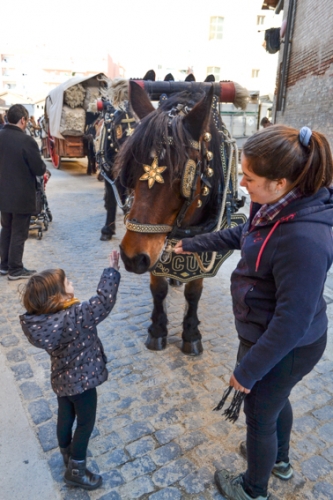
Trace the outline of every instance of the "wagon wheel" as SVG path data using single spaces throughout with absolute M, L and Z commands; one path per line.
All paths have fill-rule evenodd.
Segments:
M 56 149 L 55 142 L 55 138 L 48 133 L 48 148 L 52 163 L 55 168 L 60 168 L 60 161 L 61 159 L 59 155 L 57 154 Z
M 43 233 L 41 229 L 38 229 L 37 239 L 40 240 L 42 239 L 43 235 Z

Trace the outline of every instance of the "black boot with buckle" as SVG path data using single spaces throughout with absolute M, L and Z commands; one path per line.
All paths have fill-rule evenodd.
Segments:
M 67 485 L 72 486 L 80 487 L 87 490 L 92 490 L 96 489 L 101 486 L 102 482 L 102 477 L 89 471 L 86 467 L 86 460 L 82 460 L 78 461 L 71 458 L 70 457 L 67 469 L 64 476 L 64 480 Z
M 61 448 L 60 446 L 60 451 L 63 457 L 63 460 L 66 467 L 68 466 L 70 456 L 71 452 L 71 447 L 70 445 L 65 448 Z

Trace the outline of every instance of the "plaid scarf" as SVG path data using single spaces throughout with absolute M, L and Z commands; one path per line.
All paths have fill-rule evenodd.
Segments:
M 254 216 L 251 223 L 251 228 L 259 226 L 263 226 L 269 223 L 279 214 L 281 210 L 287 206 L 293 201 L 301 197 L 303 193 L 296 187 L 290 191 L 283 197 L 273 204 L 266 204 L 262 205 L 258 211 Z

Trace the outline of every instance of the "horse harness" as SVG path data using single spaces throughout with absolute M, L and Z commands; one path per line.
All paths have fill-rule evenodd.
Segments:
M 122 137 L 125 130 L 126 136 L 131 136 L 135 128 L 130 125 L 136 121 L 134 117 L 130 117 L 127 110 L 123 111 L 117 110 L 110 104 L 104 114 L 104 124 L 101 137 L 101 141 L 102 147 L 98 154 L 98 160 L 100 167 L 100 172 L 105 181 L 109 183 L 113 190 L 117 204 L 120 208 L 124 209 L 128 208 L 129 201 L 128 198 L 124 204 L 121 201 L 116 185 L 116 181 L 111 178 L 112 167 L 106 159 L 106 148 L 107 140 L 110 141 L 110 148 L 114 149 L 115 155 L 119 150 L 120 146 L 119 141 Z M 121 119 L 119 123 L 115 125 L 117 113 L 125 113 L 125 118 Z
M 197 162 L 191 159 L 187 159 L 183 172 L 181 182 L 181 193 L 185 200 L 173 225 L 163 224 L 143 224 L 134 219 L 130 220 L 126 214 L 125 219 L 126 230 L 147 234 L 159 234 L 168 233 L 160 258 L 161 263 L 166 261 L 173 249 L 173 241 L 181 239 L 177 235 L 187 212 L 190 206 L 199 195 L 195 195 L 197 182 L 199 175 L 204 185 L 201 190 L 201 196 L 208 196 L 211 186 L 208 178 L 214 176 L 214 171 L 208 164 L 213 158 L 213 153 L 208 150 L 208 144 L 212 137 L 210 133 L 205 132 L 200 142 L 191 139 L 189 145 L 201 154 Z M 221 146 L 221 156 L 225 187 L 218 220 L 214 231 L 218 231 L 221 227 L 224 213 L 227 212 L 227 226 L 231 227 L 231 215 L 234 208 L 231 199 L 235 197 L 235 178 L 231 179 L 231 172 L 237 163 L 238 153 L 236 141 L 232 139 L 226 129 L 222 130 L 219 126 L 217 106 L 217 99 L 213 100 L 213 118 L 217 129 L 224 137 Z M 145 174 L 139 180 L 150 180 L 153 175 L 154 181 L 165 182 L 157 178 L 167 167 L 158 167 L 158 157 L 155 157 L 151 166 L 144 165 Z M 185 105 L 179 104 L 169 111 L 170 123 L 177 114 L 186 115 L 191 109 Z M 210 264 L 205 268 L 198 254 L 193 253 L 202 272 L 207 273 L 213 268 L 217 254 L 213 251 Z M 224 148 L 224 143 L 228 144 L 230 148 L 229 161 L 227 166 Z M 190 226 L 186 231 L 186 236 L 190 237 L 192 232 Z M 169 146 L 173 144 L 172 136 L 167 138 Z M 198 208 L 202 206 L 202 201 L 198 199 Z M 153 187 L 153 181 L 149 187 Z
M 163 224 L 143 224 L 134 219 L 130 220 L 126 215 L 125 220 L 125 225 L 128 230 L 141 233 L 156 234 L 171 233 L 168 237 L 172 237 L 177 230 L 181 226 L 185 216 L 190 206 L 199 195 L 195 195 L 197 182 L 199 175 L 204 186 L 201 191 L 201 196 L 207 196 L 210 191 L 211 185 L 208 178 L 214 174 L 213 169 L 207 164 L 213 159 L 213 155 L 207 148 L 207 144 L 211 139 L 211 134 L 206 131 L 201 142 L 190 139 L 189 143 L 189 147 L 201 153 L 200 157 L 196 162 L 192 159 L 188 159 L 183 170 L 181 181 L 181 194 L 185 200 L 179 212 L 173 225 Z M 145 173 L 139 180 L 147 180 L 149 188 L 153 187 L 155 181 L 164 183 L 161 174 L 168 167 L 158 167 L 158 156 L 155 155 L 151 166 L 143 165 Z M 179 104 L 168 112 L 170 126 L 173 117 L 179 115 L 186 115 L 192 110 L 188 106 Z M 171 147 L 173 143 L 173 138 L 168 136 L 165 141 Z M 198 208 L 202 206 L 202 201 L 198 199 Z

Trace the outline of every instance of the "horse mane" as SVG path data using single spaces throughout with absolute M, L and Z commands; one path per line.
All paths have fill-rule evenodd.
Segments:
M 143 172 L 142 163 L 151 164 L 152 160 L 152 151 L 156 152 L 157 156 L 162 154 L 163 162 L 167 161 L 170 182 L 181 177 L 186 162 L 188 158 L 186 148 L 190 148 L 192 138 L 184 126 L 181 113 L 177 114 L 170 121 L 169 112 L 180 104 L 192 109 L 205 94 L 199 93 L 192 94 L 186 91 L 173 95 L 161 103 L 158 109 L 145 117 L 136 127 L 133 135 L 126 140 L 121 147 L 116 159 L 113 171 L 115 176 L 119 176 L 122 184 L 133 189 Z M 214 170 L 214 182 L 212 186 L 210 199 L 216 197 L 223 178 L 220 147 L 222 139 L 215 125 L 211 114 L 210 118 L 209 129 L 213 139 L 208 144 L 208 148 L 214 155 L 212 166 Z M 167 137 L 172 138 L 172 146 L 171 148 Z

